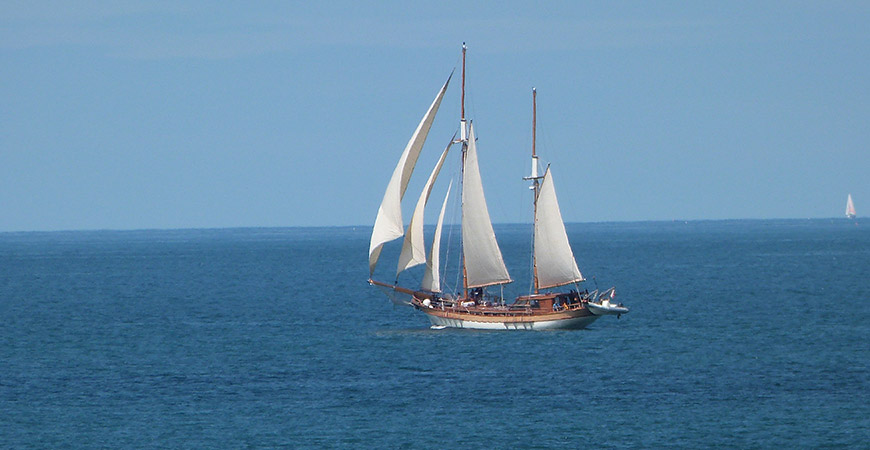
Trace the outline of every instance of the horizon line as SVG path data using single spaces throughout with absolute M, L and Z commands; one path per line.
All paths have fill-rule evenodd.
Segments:
M 231 230 L 282 229 L 312 229 L 335 228 L 364 228 L 371 229 L 374 225 L 296 225 L 262 226 L 230 226 L 196 227 L 139 228 L 96 228 L 62 229 L 16 230 L 0 230 L 0 234 L 53 233 L 100 232 L 114 232 L 179 231 L 208 231 Z M 799 221 L 822 220 L 858 220 L 864 218 L 861 216 L 851 219 L 845 217 L 834 216 L 830 217 L 808 217 L 802 218 L 796 217 L 782 218 L 730 218 L 708 219 L 650 219 L 628 220 L 580 221 L 565 222 L 566 225 L 573 224 L 622 224 L 639 223 L 710 222 L 761 221 Z M 532 225 L 532 222 L 494 222 L 493 226 Z M 456 226 L 460 223 L 451 223 L 444 226 Z M 429 228 L 435 224 L 424 224 Z

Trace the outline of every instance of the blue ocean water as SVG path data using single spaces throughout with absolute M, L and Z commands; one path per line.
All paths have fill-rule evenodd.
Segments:
M 740 447 L 866 447 L 870 441 L 870 222 L 815 220 L 568 224 L 568 234 L 590 288 L 617 285 L 618 298 L 633 310 L 621 319 L 601 318 L 586 330 L 541 332 L 478 332 L 467 330 L 431 330 L 425 316 L 407 307 L 394 307 L 378 289 L 366 285 L 369 227 L 96 232 L 1 233 L 0 243 L 0 448 L 110 447 L 114 448 L 361 447 L 393 448 Z M 518 290 L 528 289 L 529 225 L 495 227 Z

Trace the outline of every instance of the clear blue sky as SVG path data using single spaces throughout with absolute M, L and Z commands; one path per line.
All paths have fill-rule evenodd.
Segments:
M 461 42 L 469 42 L 469 112 L 474 117 L 490 210 L 495 222 L 529 222 L 524 181 L 531 138 L 530 88 L 539 89 L 539 152 L 553 165 L 566 221 L 840 217 L 850 191 L 861 215 L 870 208 L 870 2 L 776 2 L 534 2 L 509 0 L 494 2 L 236 2 L 232 3 L 92 1 L 67 2 L 7 1 L 0 3 L 0 231 L 265 226 L 371 225 L 393 166 L 428 104 L 459 59 Z M 413 182 L 418 187 L 458 124 L 458 84 L 451 85 Z M 418 194 L 411 187 L 408 210 Z

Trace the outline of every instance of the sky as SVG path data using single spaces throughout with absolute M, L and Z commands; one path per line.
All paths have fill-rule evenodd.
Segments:
M 423 113 L 453 69 L 459 70 L 462 43 L 467 41 L 467 112 L 474 122 L 490 215 L 495 223 L 531 222 L 527 181 L 531 140 L 531 88 L 538 88 L 538 153 L 552 168 L 564 219 L 569 222 L 842 217 L 849 192 L 860 215 L 870 208 L 870 3 L 857 1 L 530 2 L 521 0 L 420 2 L 396 1 L 254 2 L 8 1 L 0 2 L 0 231 L 315 226 L 371 226 L 394 166 Z M 405 199 L 406 220 L 431 167 L 459 125 L 459 82 L 454 76 Z M 436 219 L 440 200 L 430 202 L 427 224 Z M 445 167 L 444 181 L 458 169 Z M 443 182 L 432 195 L 444 195 Z

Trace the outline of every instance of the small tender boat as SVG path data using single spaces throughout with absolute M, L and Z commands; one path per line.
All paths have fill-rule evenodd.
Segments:
M 625 314 L 629 312 L 628 308 L 619 304 L 611 304 L 609 300 L 604 300 L 599 303 L 591 302 L 585 305 L 594 315 L 615 315 L 620 316 L 621 314 Z
M 597 301 L 590 300 L 586 305 L 586 308 L 595 315 L 599 316 L 604 315 L 616 315 L 618 317 L 629 312 L 629 309 L 620 303 L 616 303 L 612 302 L 615 295 L 615 290 L 612 288 L 601 294 Z

